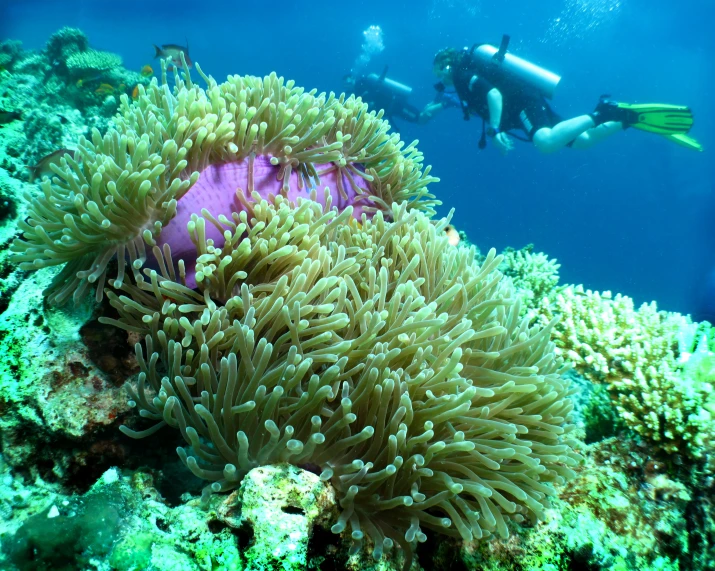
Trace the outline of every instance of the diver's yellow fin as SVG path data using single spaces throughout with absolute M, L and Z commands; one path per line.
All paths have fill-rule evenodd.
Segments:
M 698 151 L 703 153 L 704 149 L 703 146 L 695 139 L 687 135 L 683 134 L 677 134 L 673 135 L 664 135 L 664 137 L 670 140 L 683 147 Z
M 691 109 L 687 106 L 664 104 L 635 104 L 617 103 L 618 108 L 625 112 L 625 124 L 632 127 L 649 132 L 664 135 L 686 134 L 692 128 L 694 121 Z

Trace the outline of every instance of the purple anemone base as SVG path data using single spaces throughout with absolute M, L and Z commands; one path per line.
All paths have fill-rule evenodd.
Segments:
M 160 247 L 169 243 L 174 261 L 185 260 L 187 287 L 196 288 L 195 273 L 196 249 L 190 238 L 187 226 L 192 214 L 200 215 L 202 208 L 206 208 L 216 219 L 222 214 L 230 219 L 233 212 L 239 212 L 246 209 L 237 196 L 237 190 L 242 189 L 247 200 L 254 200 L 248 195 L 249 179 L 249 161 L 245 159 L 239 162 L 217 164 L 211 165 L 202 171 L 198 180 L 185 196 L 180 199 L 177 206 L 177 214 L 162 230 L 157 242 Z M 293 171 L 290 176 L 287 199 L 297 204 L 297 198 L 309 199 L 311 191 L 315 188 L 317 201 L 325 206 L 325 187 L 329 189 L 333 207 L 343 210 L 352 204 L 353 215 L 357 220 L 361 219 L 365 206 L 369 205 L 370 190 L 367 182 L 360 176 L 353 176 L 353 184 L 347 175 L 335 168 L 330 171 L 320 175 L 320 184 L 299 185 L 299 173 Z M 253 189 L 263 198 L 280 194 L 284 181 L 277 179 L 281 167 L 272 165 L 268 156 L 256 156 L 253 166 Z M 206 226 L 206 238 L 214 240 L 214 245 L 221 247 L 224 243 L 223 234 L 209 222 Z M 342 187 L 344 194 L 338 190 L 338 176 L 342 176 Z M 366 193 L 359 195 L 352 184 L 356 185 Z M 366 212 L 367 217 L 372 217 L 372 212 Z M 328 171 L 329 164 L 323 168 Z

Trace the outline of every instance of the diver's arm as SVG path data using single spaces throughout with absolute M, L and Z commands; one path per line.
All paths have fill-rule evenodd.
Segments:
M 489 124 L 493 129 L 498 130 L 500 126 L 501 122 L 503 107 L 503 96 L 497 88 L 493 88 L 487 93 L 487 98 L 489 113 Z

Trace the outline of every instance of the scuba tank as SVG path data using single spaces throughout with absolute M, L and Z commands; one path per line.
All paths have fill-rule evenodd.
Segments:
M 386 65 L 380 77 L 374 73 L 367 75 L 365 79 L 367 84 L 374 88 L 381 84 L 383 89 L 385 89 L 392 93 L 396 97 L 407 98 L 411 93 L 413 89 L 410 87 L 399 82 L 393 80 L 386 77 L 388 68 Z
M 515 77 L 539 91 L 545 98 L 552 99 L 556 88 L 561 80 L 560 76 L 517 56 L 507 52 L 511 36 L 504 34 L 499 49 L 489 44 L 474 45 L 470 52 L 476 60 L 486 65 L 494 65 L 503 73 Z

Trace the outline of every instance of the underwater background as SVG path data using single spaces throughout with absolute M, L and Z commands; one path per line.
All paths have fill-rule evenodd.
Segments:
M 388 64 L 390 77 L 414 88 L 409 102 L 420 108 L 434 97 L 431 65 L 436 50 L 487 41 L 497 45 L 503 33 L 512 35 L 511 50 L 563 76 L 552 105 L 564 118 L 590 112 L 602 93 L 627 102 L 674 102 L 690 105 L 697 119 L 692 134 L 710 149 L 715 125 L 713 56 L 715 40 L 711 32 L 713 6 L 702 0 L 652 2 L 644 0 L 493 0 L 421 0 L 406 2 L 277 2 L 268 7 L 216 0 L 207 8 L 176 0 L 167 4 L 126 1 L 45 2 L 30 0 L 21 2 L 5 1 L 0 8 L 0 36 L 22 40 L 27 50 L 42 48 L 48 36 L 60 26 L 76 26 L 86 32 L 94 48 L 121 54 L 128 70 L 153 63 L 153 44 L 189 42 L 191 57 L 217 79 L 233 74 L 263 74 L 271 71 L 321 91 L 343 91 L 342 79 L 359 56 L 363 30 L 374 24 L 382 27 L 384 50 L 373 56 L 365 71 L 379 73 Z M 542 156 L 529 145 L 520 144 L 505 158 L 493 148 L 478 152 L 479 120 L 464 122 L 458 109 L 451 109 L 425 126 L 397 122 L 406 141 L 416 139 L 441 182 L 437 187 L 443 214 L 460 204 L 452 222 L 482 248 L 533 245 L 561 261 L 563 279 L 594 289 L 619 291 L 641 302 L 656 300 L 661 308 L 686 313 L 697 311 L 703 283 L 715 264 L 715 165 L 706 154 L 697 154 L 633 130 L 585 152 L 560 151 L 556 156 Z
M 0 571 L 715 571 L 715 146 L 713 6 L 698 0 L 420 0 L 409 2 L 182 2 L 0 0 Z M 632 127 L 585 151 L 565 149 L 547 156 L 519 140 L 505 157 L 491 144 L 479 151 L 482 122 L 449 108 L 425 124 L 382 120 L 368 102 L 344 92 L 347 73 L 381 73 L 412 88 L 409 102 L 420 110 L 436 96 L 432 62 L 439 49 L 498 42 L 510 34 L 510 51 L 563 76 L 551 104 L 563 118 L 592 112 L 602 94 L 627 103 L 675 103 L 692 107 L 701 154 Z M 327 190 L 317 201 L 299 200 L 318 172 Z M 177 49 L 194 62 L 187 79 Z M 163 84 L 161 66 L 174 66 Z

